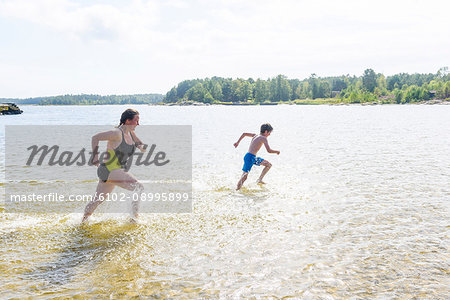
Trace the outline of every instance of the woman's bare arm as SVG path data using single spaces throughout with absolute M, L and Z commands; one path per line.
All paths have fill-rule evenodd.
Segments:
M 148 146 L 144 144 L 137 136 L 134 131 L 132 131 L 130 132 L 132 136 L 134 141 L 135 141 L 135 146 L 139 149 L 140 149 L 141 152 L 145 152 L 147 147 Z
M 116 130 L 109 130 L 111 131 L 107 131 L 99 133 L 93 136 L 91 141 L 92 149 L 92 150 L 94 154 L 92 158 L 92 164 L 97 166 L 99 165 L 98 156 L 99 152 L 98 151 L 98 147 L 99 141 L 119 141 L 121 137 L 120 131 Z

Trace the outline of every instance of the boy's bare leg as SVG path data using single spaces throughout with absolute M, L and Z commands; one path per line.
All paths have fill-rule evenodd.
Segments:
M 238 181 L 236 190 L 239 190 L 240 189 L 247 178 L 248 177 L 248 173 L 247 172 L 243 172 L 243 173 L 239 181 Z
M 264 184 L 266 183 L 262 181 L 264 177 L 271 167 L 272 166 L 271 163 L 266 160 L 263 160 L 260 164 L 264 166 L 264 169 L 262 171 L 260 176 L 257 181 L 258 184 Z

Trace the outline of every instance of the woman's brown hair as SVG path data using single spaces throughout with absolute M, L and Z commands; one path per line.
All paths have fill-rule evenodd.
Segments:
M 136 110 L 131 108 L 126 110 L 122 113 L 120 120 L 120 122 L 119 126 L 125 124 L 126 120 L 131 120 L 137 115 L 139 115 L 139 112 Z

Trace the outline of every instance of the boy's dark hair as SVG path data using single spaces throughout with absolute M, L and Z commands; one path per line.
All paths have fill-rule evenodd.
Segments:
M 261 127 L 260 132 L 261 134 L 265 132 L 267 130 L 269 132 L 271 132 L 273 130 L 272 126 L 268 123 L 264 123 L 266 124 L 262 124 Z

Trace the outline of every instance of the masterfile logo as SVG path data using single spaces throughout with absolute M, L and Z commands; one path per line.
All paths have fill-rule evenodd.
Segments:
M 100 143 L 97 149 L 92 149 L 91 137 L 100 132 L 114 129 L 114 126 L 75 126 L 71 125 L 51 126 L 21 126 L 7 125 L 5 129 L 5 192 L 6 212 L 54 212 L 59 213 L 80 212 L 95 193 L 99 180 L 96 163 L 92 161 L 96 153 L 99 162 L 108 168 L 108 163 L 121 160 L 120 153 L 112 151 L 105 141 Z M 136 151 L 126 159 L 126 163 L 118 166 L 141 183 L 144 188 L 138 193 L 131 193 L 117 185 L 111 193 L 102 196 L 106 202 L 117 203 L 138 200 L 142 202 L 141 212 L 187 213 L 192 211 L 192 127 L 188 125 L 149 126 L 143 125 L 134 129 L 142 142 L 142 151 Z M 103 205 L 105 212 L 124 212 L 122 207 L 115 205 Z

